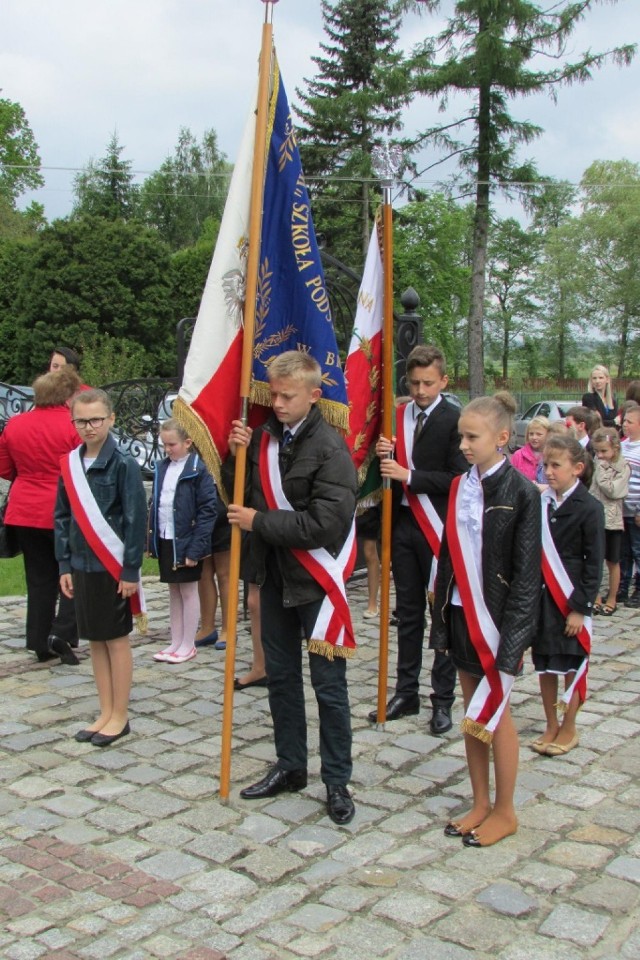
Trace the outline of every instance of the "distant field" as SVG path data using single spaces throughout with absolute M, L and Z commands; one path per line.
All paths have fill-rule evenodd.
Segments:
M 24 574 L 23 560 L 21 556 L 11 559 L 0 559 L 0 597 L 26 595 L 26 584 Z M 157 575 L 158 571 L 157 561 L 145 558 L 143 565 L 143 575 Z

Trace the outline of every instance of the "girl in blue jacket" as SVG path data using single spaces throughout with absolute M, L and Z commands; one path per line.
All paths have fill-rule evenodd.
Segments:
M 154 656 L 154 660 L 174 664 L 186 662 L 196 656 L 194 641 L 198 625 L 200 610 L 197 584 L 201 576 L 203 559 L 210 554 L 212 531 L 216 516 L 217 494 L 215 484 L 201 458 L 192 448 L 192 440 L 182 425 L 176 419 L 169 419 L 162 424 L 160 434 L 167 456 L 157 467 L 155 472 L 149 527 L 149 554 L 159 560 L 160 581 L 169 584 L 170 606 L 171 645 Z

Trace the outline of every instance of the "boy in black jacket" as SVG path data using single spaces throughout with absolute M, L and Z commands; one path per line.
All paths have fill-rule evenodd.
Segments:
M 288 351 L 275 358 L 268 368 L 273 411 L 265 425 L 254 432 L 234 420 L 229 440 L 232 457 L 238 445 L 248 446 L 247 506 L 229 505 L 228 521 L 252 532 L 251 549 L 259 586 L 262 632 L 277 761 L 263 779 L 240 792 L 248 800 L 303 789 L 307 781 L 307 737 L 302 671 L 302 638 L 307 639 L 311 680 L 319 707 L 321 774 L 327 789 L 327 810 L 333 821 L 341 825 L 352 820 L 355 810 L 347 785 L 351 775 L 351 727 L 345 664 L 355 645 L 343 584 L 353 562 L 355 543 L 353 529 L 357 480 L 347 445 L 324 420 L 316 405 L 321 395 L 321 369 L 315 360 L 304 352 Z

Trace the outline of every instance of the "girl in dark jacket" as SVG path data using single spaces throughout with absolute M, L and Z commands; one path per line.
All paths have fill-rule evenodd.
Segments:
M 533 639 L 539 602 L 540 518 L 540 497 L 536 487 L 513 468 L 504 455 L 511 433 L 515 402 L 509 394 L 500 393 L 493 397 L 479 398 L 469 403 L 460 416 L 461 451 L 472 466 L 470 473 L 455 479 L 452 487 L 438 568 L 430 647 L 449 651 L 458 671 L 466 711 L 462 726 L 473 795 L 472 809 L 445 827 L 446 836 L 461 837 L 465 846 L 480 847 L 492 845 L 518 829 L 513 800 L 518 764 L 518 737 L 510 714 L 509 699 L 514 677 L 519 673 L 524 652 Z M 489 764 L 492 745 L 495 773 L 495 804 L 491 806 L 489 786 Z
M 539 678 L 546 723 L 545 733 L 530 745 L 538 753 L 553 756 L 565 755 L 578 744 L 576 725 L 577 712 L 586 696 L 586 679 L 591 639 L 591 618 L 600 583 L 604 556 L 605 531 L 603 506 L 587 491 L 592 469 L 591 458 L 578 441 L 570 437 L 552 437 L 544 447 L 544 463 L 549 487 L 543 495 L 543 565 L 544 581 L 538 633 L 533 645 L 533 663 Z M 558 688 L 560 675 L 564 677 L 565 689 L 560 705 L 564 712 L 562 724 L 558 720 Z
M 169 419 L 161 425 L 161 436 L 167 456 L 157 467 L 154 482 L 149 527 L 149 554 L 159 559 L 160 581 L 169 584 L 170 604 L 171 643 L 169 647 L 154 655 L 154 660 L 173 664 L 182 663 L 194 658 L 196 654 L 194 643 L 200 612 L 197 583 L 202 574 L 202 560 L 211 553 L 211 536 L 216 516 L 217 495 L 214 481 L 198 454 L 191 450 L 192 440 L 177 419 Z

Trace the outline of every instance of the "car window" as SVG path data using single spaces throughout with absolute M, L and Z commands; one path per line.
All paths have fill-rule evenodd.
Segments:
M 538 416 L 549 417 L 551 412 L 551 407 L 549 403 L 541 403 L 538 410 Z
M 561 403 L 558 404 L 558 408 L 559 412 L 562 417 L 566 417 L 570 409 L 578 404 L 576 400 L 571 402 Z
M 539 404 L 534 404 L 523 414 L 522 419 L 527 420 L 533 419 L 538 413 Z

